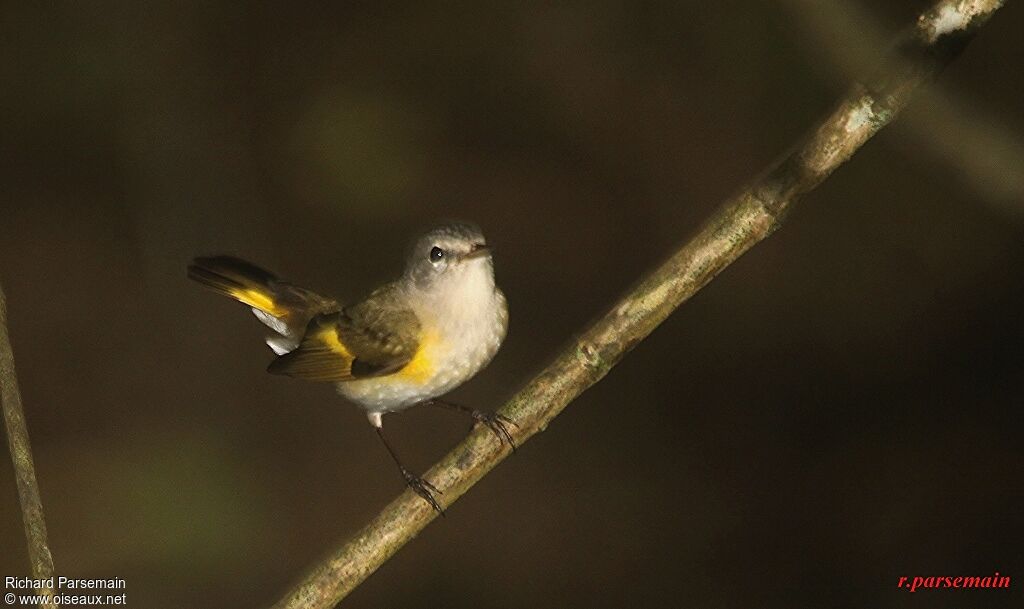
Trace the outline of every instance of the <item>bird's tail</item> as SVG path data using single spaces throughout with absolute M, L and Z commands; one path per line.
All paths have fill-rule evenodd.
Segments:
M 268 338 L 267 343 L 279 356 L 298 346 L 309 320 L 319 313 L 336 311 L 339 307 L 335 301 L 323 297 L 309 290 L 284 282 L 268 271 L 241 259 L 229 256 L 197 257 L 188 267 L 188 277 L 216 292 L 238 301 L 250 307 L 257 318 L 277 334 Z
M 196 258 L 188 268 L 188 277 L 216 292 L 234 299 L 253 308 L 275 317 L 282 317 L 286 312 L 275 296 L 275 284 L 280 282 L 275 276 L 266 270 L 240 259 L 226 256 Z

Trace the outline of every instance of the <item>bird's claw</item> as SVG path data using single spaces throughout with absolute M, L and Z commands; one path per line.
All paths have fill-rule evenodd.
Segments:
M 488 427 L 500 442 L 507 442 L 514 453 L 517 447 L 506 425 L 518 428 L 516 423 L 504 415 L 476 410 L 472 410 L 471 415 L 476 421 Z
M 402 467 L 401 472 L 409 488 L 431 505 L 434 510 L 438 512 L 441 516 L 445 515 L 444 511 L 433 495 L 433 493 L 444 494 L 441 490 L 428 481 L 410 472 L 410 471 Z

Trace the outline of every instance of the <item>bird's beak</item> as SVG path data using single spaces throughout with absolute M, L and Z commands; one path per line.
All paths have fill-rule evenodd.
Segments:
M 486 256 L 490 254 L 490 248 L 482 243 L 474 243 L 470 251 L 462 256 L 463 259 L 474 259 L 482 256 Z

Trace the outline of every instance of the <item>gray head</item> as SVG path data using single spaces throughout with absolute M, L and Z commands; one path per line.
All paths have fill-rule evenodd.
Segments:
M 493 265 L 489 249 L 482 233 L 478 227 L 472 224 L 460 222 L 454 222 L 438 226 L 426 232 L 415 241 L 406 261 L 405 276 L 413 281 L 417 288 L 425 289 L 448 284 L 455 286 L 467 282 L 488 281 L 493 287 Z

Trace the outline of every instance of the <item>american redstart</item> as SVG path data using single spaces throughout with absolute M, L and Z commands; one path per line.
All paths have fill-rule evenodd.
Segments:
M 507 332 L 508 312 L 505 296 L 495 284 L 492 255 L 478 227 L 464 223 L 449 223 L 430 230 L 415 241 L 401 277 L 376 289 L 362 301 L 347 306 L 277 278 L 272 273 L 238 258 L 222 256 L 196 258 L 188 268 L 188 277 L 251 308 L 254 315 L 274 332 L 265 341 L 278 357 L 267 367 L 269 372 L 303 379 L 335 383 L 339 393 L 362 407 L 410 487 L 438 511 L 444 513 L 433 495 L 438 489 L 405 467 L 382 432 L 382 415 L 425 403 L 465 411 L 515 448 L 506 424 L 513 424 L 508 418 L 437 399 L 474 376 L 493 359 Z

